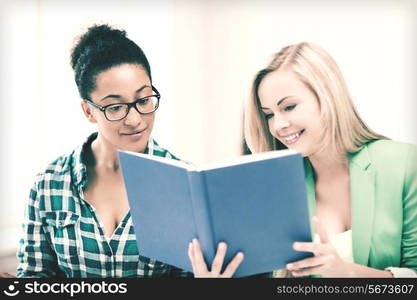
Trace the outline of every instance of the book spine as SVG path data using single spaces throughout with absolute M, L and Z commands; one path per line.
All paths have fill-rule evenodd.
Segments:
M 206 187 L 205 182 L 204 173 L 197 171 L 189 171 L 188 174 L 191 197 L 194 215 L 194 221 L 196 226 L 197 236 L 200 242 L 207 265 L 211 265 L 215 255 L 215 250 L 216 248 L 214 236 L 212 228 L 210 209 L 208 203 L 208 196 Z

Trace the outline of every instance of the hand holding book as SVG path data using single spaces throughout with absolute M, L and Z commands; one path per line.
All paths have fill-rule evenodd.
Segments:
M 319 242 L 295 242 L 293 245 L 293 249 L 297 251 L 311 252 L 315 256 L 287 264 L 287 269 L 292 272 L 292 275 L 297 277 L 300 276 L 319 275 L 323 277 L 392 277 L 392 273 L 387 270 L 378 270 L 357 264 L 344 261 L 340 256 L 331 241 L 328 234 L 323 225 L 317 216 L 312 218 L 313 223 L 320 240 Z
M 227 244 L 221 241 L 218 245 L 217 252 L 212 264 L 210 270 L 208 270 L 207 265 L 204 259 L 201 247 L 199 242 L 197 239 L 193 239 L 188 248 L 188 255 L 192 265 L 193 271 L 195 277 L 204 278 L 231 278 L 243 260 L 244 256 L 242 252 L 238 252 L 222 273 L 221 272 L 224 260 L 227 250 Z

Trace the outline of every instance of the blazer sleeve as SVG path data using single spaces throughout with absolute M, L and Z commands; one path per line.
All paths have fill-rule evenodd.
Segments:
M 403 223 L 401 255 L 401 267 L 409 268 L 413 270 L 417 273 L 417 147 L 411 146 L 409 150 L 404 181 L 403 192 Z

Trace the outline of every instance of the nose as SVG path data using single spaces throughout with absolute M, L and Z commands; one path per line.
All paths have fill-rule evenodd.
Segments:
M 283 129 L 288 127 L 290 126 L 290 122 L 284 116 L 280 115 L 276 115 L 275 119 L 274 117 L 273 130 L 277 133 Z
M 124 120 L 125 125 L 133 127 L 137 127 L 143 120 L 142 115 L 133 107 L 132 106 Z

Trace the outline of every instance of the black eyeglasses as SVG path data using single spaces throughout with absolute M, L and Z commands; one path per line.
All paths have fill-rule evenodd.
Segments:
M 89 99 L 83 99 L 89 104 L 103 112 L 105 116 L 108 121 L 118 121 L 124 119 L 128 114 L 131 108 L 133 107 L 141 114 L 148 114 L 152 113 L 156 111 L 159 105 L 160 95 L 156 88 L 152 86 L 152 90 L 155 94 L 141 98 L 131 103 L 120 103 L 103 106 L 98 105 L 93 102 Z

